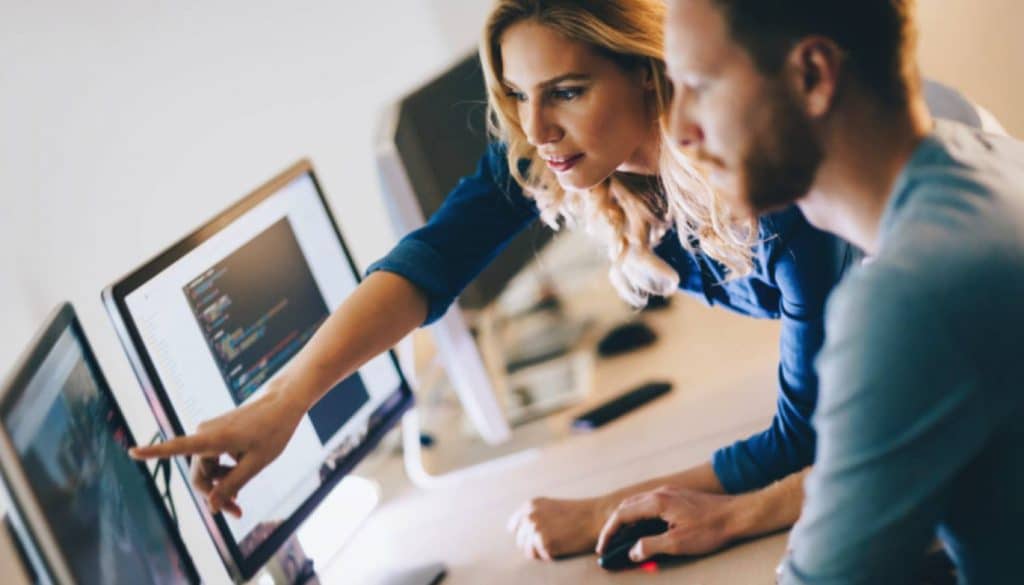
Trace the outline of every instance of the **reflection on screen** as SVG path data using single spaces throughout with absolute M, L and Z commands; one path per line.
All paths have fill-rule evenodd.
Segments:
M 65 332 L 4 422 L 11 435 L 28 480 L 72 573 L 84 584 L 188 583 L 179 553 L 158 499 L 141 467 L 126 455 L 128 433 L 109 396 L 99 391 L 96 380 L 72 331 Z

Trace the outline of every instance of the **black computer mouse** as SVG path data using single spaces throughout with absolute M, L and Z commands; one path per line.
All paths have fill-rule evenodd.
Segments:
M 656 341 L 657 336 L 651 328 L 641 321 L 635 321 L 615 327 L 600 340 L 597 347 L 599 355 L 606 357 L 616 355 L 650 345 Z
M 609 540 L 604 552 L 598 560 L 599 566 L 606 570 L 613 571 L 620 570 L 637 566 L 629 557 L 629 550 L 642 538 L 663 533 L 668 530 L 668 524 L 660 518 L 651 518 L 621 527 Z
M 645 312 L 652 311 L 658 311 L 666 309 L 671 306 L 671 297 L 652 295 L 647 300 L 647 304 L 640 310 Z

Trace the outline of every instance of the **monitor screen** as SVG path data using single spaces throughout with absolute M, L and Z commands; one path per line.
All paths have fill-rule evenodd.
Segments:
M 60 309 L 13 381 L 4 388 L 0 416 L 3 425 L 4 481 L 28 531 L 33 549 L 50 552 L 42 555 L 48 566 L 41 571 L 59 583 L 69 581 L 82 584 L 198 583 L 198 577 L 154 482 L 144 465 L 129 458 L 127 448 L 136 445 L 69 305 Z
M 302 161 L 112 287 L 103 296 L 164 431 L 171 436 L 195 432 L 199 424 L 256 398 L 355 288 L 360 279 L 323 197 L 309 161 Z M 235 575 L 247 579 L 269 558 L 320 500 L 377 441 L 411 403 L 411 395 L 391 352 L 378 356 L 330 390 L 305 416 L 283 453 L 239 492 L 238 502 L 245 514 L 240 518 L 208 514 L 201 498 L 196 497 L 226 564 Z

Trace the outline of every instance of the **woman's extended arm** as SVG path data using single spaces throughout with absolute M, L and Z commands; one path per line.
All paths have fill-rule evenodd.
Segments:
M 370 275 L 321 327 L 302 351 L 271 381 L 266 393 L 234 410 L 200 425 L 195 435 L 176 438 L 157 446 L 135 449 L 132 454 L 141 458 L 193 455 L 192 483 L 206 495 L 212 510 L 242 514 L 234 499 L 240 488 L 281 453 L 307 410 L 340 380 L 348 376 L 373 357 L 391 347 L 415 327 L 439 318 L 462 290 L 512 238 L 536 218 L 536 210 L 509 179 L 503 148 L 493 144 L 479 163 L 476 173 L 461 180 L 426 226 L 405 237 L 386 257 L 369 268 Z M 226 452 L 238 462 L 234 467 L 221 466 L 218 459 Z
M 272 380 L 263 396 L 221 416 L 200 424 L 195 434 L 171 439 L 161 444 L 133 449 L 132 455 L 141 458 L 193 455 L 192 482 L 199 490 L 206 494 L 211 511 L 215 513 L 224 510 L 237 516 L 242 514 L 235 500 L 238 490 L 283 451 L 303 415 L 333 386 L 376 355 L 390 348 L 426 318 L 427 302 L 423 293 L 405 278 L 388 272 L 378 272 L 369 276 L 327 320 L 310 341 L 278 376 Z M 238 464 L 232 467 L 220 465 L 221 454 L 230 454 Z

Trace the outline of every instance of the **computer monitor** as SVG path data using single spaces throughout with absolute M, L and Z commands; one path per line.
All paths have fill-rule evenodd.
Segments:
M 199 583 L 199 577 L 159 491 L 145 465 L 129 458 L 126 450 L 136 444 L 71 306 L 64 304 L 51 318 L 0 390 L 0 468 L 7 497 L 13 505 L 11 521 L 35 576 L 41 581 L 65 584 L 86 584 Z
M 487 147 L 485 84 L 478 56 L 474 53 L 465 57 L 439 76 L 398 100 L 383 112 L 377 139 L 377 162 L 384 196 L 397 237 L 422 226 L 442 204 L 461 177 L 471 175 Z M 454 306 L 431 329 L 446 370 L 467 414 L 483 438 L 490 443 L 499 443 L 509 437 L 509 427 L 496 397 L 495 386 L 471 332 L 472 323 L 465 310 L 479 310 L 491 304 L 515 275 L 536 258 L 539 251 L 551 238 L 552 231 L 537 222 L 513 240 L 463 292 Z
M 360 277 L 324 198 L 310 162 L 302 160 L 103 292 L 105 305 L 161 428 L 166 437 L 194 433 L 200 423 L 246 403 L 265 392 L 268 381 L 288 363 L 327 318 L 357 286 Z M 283 453 L 238 493 L 239 504 L 245 512 L 241 518 L 210 514 L 202 497 L 192 494 L 227 569 L 237 579 L 249 579 L 273 555 L 326 495 L 380 440 L 412 403 L 412 395 L 392 352 L 376 357 L 331 389 L 305 416 Z
M 473 173 L 489 143 L 486 127 L 486 87 L 478 55 L 474 52 L 464 57 L 440 75 L 397 101 L 386 115 L 388 122 L 379 153 L 395 153 L 411 187 L 411 193 L 392 193 L 391 177 L 385 177 L 389 207 L 396 207 L 396 199 L 413 200 L 416 213 L 398 213 L 396 225 L 403 233 L 419 227 L 438 210 L 460 179 Z M 463 309 L 482 309 L 495 300 L 513 276 L 534 260 L 538 252 L 552 238 L 552 231 L 537 222 L 513 239 L 459 295 L 458 302 Z

